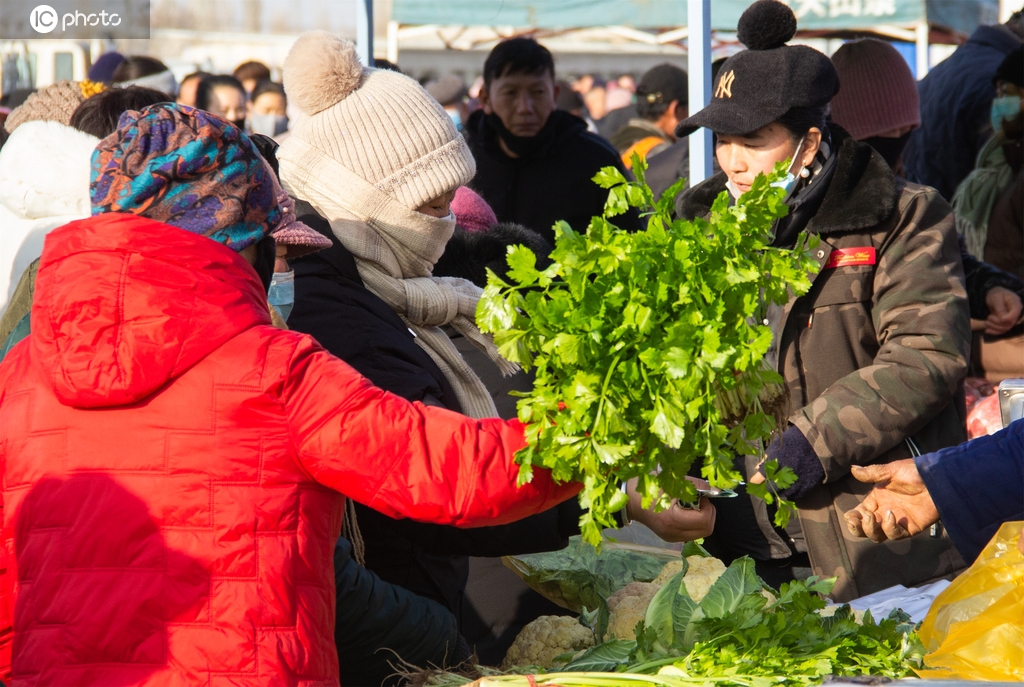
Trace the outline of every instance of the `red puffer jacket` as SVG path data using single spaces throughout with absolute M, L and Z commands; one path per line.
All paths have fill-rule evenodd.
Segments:
M 556 486 L 545 471 L 536 470 L 533 482 L 518 489 L 512 454 L 525 443 L 521 425 L 495 420 L 475 421 L 449 411 L 412 404 L 378 389 L 304 335 L 272 328 L 261 283 L 244 258 L 210 239 L 132 215 L 102 215 L 66 225 L 48 236 L 37 279 L 31 336 L 15 348 L 0 367 L 0 459 L 3 463 L 3 528 L 13 626 L 13 674 L 17 685 L 337 685 L 332 554 L 342 521 L 344 494 L 389 515 L 463 526 L 505 523 L 548 508 L 576 493 L 578 485 Z

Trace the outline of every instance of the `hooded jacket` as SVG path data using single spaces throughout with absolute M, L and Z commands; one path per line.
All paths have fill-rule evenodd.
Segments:
M 769 356 L 788 385 L 793 408 L 789 423 L 800 430 L 822 463 L 826 480 L 797 502 L 800 524 L 815 575 L 838 577 L 833 597 L 843 602 L 896 584 L 913 585 L 958 571 L 964 565 L 948 537 L 925 532 L 905 541 L 882 544 L 847 538 L 843 513 L 855 507 L 869 490 L 849 474 L 849 466 L 888 462 L 962 443 L 966 439 L 962 385 L 967 369 L 971 339 L 967 297 L 951 209 L 935 190 L 898 180 L 878 152 L 832 127 L 838 158 L 828 187 L 806 230 L 822 240 L 812 255 L 821 266 L 808 293 L 770 311 L 766 323 L 774 332 Z M 677 213 L 686 219 L 707 215 L 715 198 L 725 189 L 726 175 L 721 172 L 677 197 Z M 791 554 L 784 541 L 770 542 L 780 558 Z M 774 532 L 768 522 L 762 522 L 762 532 Z
M 333 637 L 335 595 L 332 562 L 346 495 L 391 515 L 462 526 L 509 522 L 569 498 L 576 486 L 555 486 L 544 472 L 519 489 L 512 453 L 524 444 L 521 425 L 494 420 L 475 421 L 445 410 L 413 404 L 380 390 L 306 336 L 272 327 L 260 278 L 239 254 L 207 238 L 134 215 L 103 214 L 59 228 L 48 237 L 37 279 L 31 334 L 0 365 L 0 444 L 7 571 L 3 586 L 14 614 L 14 679 L 17 684 L 270 685 L 339 685 Z
M 25 270 L 40 256 L 46 235 L 55 228 L 90 215 L 89 180 L 91 155 L 99 139 L 95 137 L 54 121 L 30 121 L 19 126 L 0 150 L 0 314 L 4 311 Z

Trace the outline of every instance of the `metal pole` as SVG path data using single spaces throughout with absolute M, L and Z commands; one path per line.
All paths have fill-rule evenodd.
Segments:
M 928 74 L 930 66 L 929 53 L 929 25 L 927 20 L 917 23 L 916 30 L 916 79 L 921 80 Z
M 373 0 L 357 0 L 357 50 L 361 63 L 367 67 L 373 67 L 374 63 L 373 58 L 374 53 L 373 46 Z
M 399 51 L 398 37 L 399 25 L 397 21 L 391 20 L 387 26 L 387 59 L 393 64 L 397 64 Z
M 711 0 L 688 0 L 688 68 L 689 90 L 689 113 L 693 114 L 702 109 L 710 102 L 712 89 L 711 78 Z M 712 175 L 712 132 L 702 127 L 689 136 L 689 158 L 690 168 L 689 185 L 694 186 Z

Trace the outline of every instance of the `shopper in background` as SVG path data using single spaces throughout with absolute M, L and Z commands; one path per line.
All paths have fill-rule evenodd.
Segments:
M 470 185 L 491 205 L 500 221 L 522 224 L 554 243 L 554 223 L 564 220 L 577 231 L 584 231 L 591 218 L 602 213 L 608 192 L 591 181 L 602 167 L 613 166 L 626 173 L 618 154 L 605 140 L 589 132 L 584 121 L 556 108 L 557 92 L 552 54 L 532 38 L 515 38 L 500 42 L 492 51 L 484 64 L 485 85 L 480 94 L 482 109 L 469 117 L 467 138 L 477 164 L 477 173 Z M 617 218 L 619 225 L 628 229 L 640 228 L 639 217 L 635 212 Z
M 980 150 L 992 134 L 989 119 L 994 94 L 991 81 L 997 69 L 1007 55 L 1021 44 L 1024 33 L 1021 12 L 1017 11 L 1004 25 L 981 26 L 949 57 L 931 69 L 919 85 L 922 126 L 911 134 L 904 156 L 904 163 L 909 181 L 936 188 L 945 199 L 951 200 L 959 184 L 973 169 Z
M 112 78 L 113 83 L 121 86 L 134 85 L 149 87 L 167 94 L 172 101 L 177 95 L 178 85 L 173 74 L 167 66 L 159 60 L 148 56 L 128 56 L 114 70 Z
M 196 71 L 185 76 L 180 83 L 178 95 L 175 101 L 179 104 L 194 107 L 196 106 L 196 94 L 200 83 L 202 79 L 212 75 L 202 71 Z
M 214 75 L 205 77 L 199 83 L 196 93 L 196 108 L 209 112 L 230 122 L 239 128 L 244 130 L 248 111 L 247 97 L 241 83 L 235 77 L 226 75 Z
M 269 68 L 261 62 L 255 61 L 248 61 L 239 65 L 233 72 L 232 76 L 240 82 L 246 95 L 251 95 L 259 82 L 270 80 L 272 76 Z
M 126 59 L 123 55 L 115 51 L 104 53 L 98 57 L 88 70 L 87 77 L 89 81 L 110 85 L 113 81 L 114 73 L 117 68 Z
M 426 91 L 441 104 L 452 120 L 458 130 L 462 131 L 469 116 L 466 100 L 468 89 L 463 79 L 457 75 L 449 74 L 442 78 L 429 81 L 425 86 Z
M 274 138 L 288 131 L 289 121 L 287 114 L 287 98 L 282 85 L 273 81 L 265 80 L 257 83 L 252 92 L 248 109 L 249 127 L 250 133 L 261 134 Z
M 625 168 L 632 169 L 632 155 L 638 155 L 644 160 L 665 150 L 676 141 L 675 129 L 688 115 L 688 79 L 685 71 L 668 63 L 654 67 L 644 74 L 636 91 L 637 117 L 631 120 L 611 137 L 610 141 L 620 153 Z

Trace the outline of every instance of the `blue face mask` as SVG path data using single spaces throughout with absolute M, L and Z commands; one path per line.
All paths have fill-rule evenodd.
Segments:
M 1017 96 L 1006 96 L 998 97 L 993 100 L 990 118 L 993 130 L 998 133 L 1002 129 L 1004 120 L 1014 120 L 1020 112 L 1020 98 Z
M 456 109 L 445 109 L 446 113 L 450 116 L 458 131 L 462 131 L 462 121 L 460 112 Z
M 785 177 L 770 184 L 771 187 L 782 188 L 786 193 L 787 200 L 791 194 L 799 178 L 799 172 L 803 169 L 802 165 L 795 173 L 793 167 L 802 151 L 802 147 L 806 137 L 802 137 L 793 156 L 793 161 Z
M 268 301 L 270 305 L 274 307 L 286 322 L 294 306 L 294 271 L 287 272 L 274 272 L 271 285 L 268 291 Z

